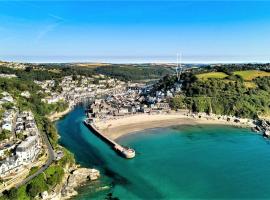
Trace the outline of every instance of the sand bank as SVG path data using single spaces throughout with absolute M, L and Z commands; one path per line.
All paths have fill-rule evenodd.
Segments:
M 72 109 L 73 108 L 69 107 L 67 109 L 61 112 L 57 112 L 53 113 L 47 117 L 50 119 L 48 120 L 55 121 L 59 119 L 70 112 Z
M 220 119 L 200 118 L 196 118 L 176 113 L 173 114 L 156 114 L 152 115 L 148 114 L 140 114 L 122 117 L 121 118 L 105 120 L 95 122 L 95 126 L 104 134 L 112 139 L 116 139 L 127 134 L 147 129 L 154 128 L 166 127 L 176 125 L 185 125 L 208 124 L 213 124 L 234 125 L 236 126 L 247 127 L 251 124 L 245 123 L 227 122 L 227 120 Z

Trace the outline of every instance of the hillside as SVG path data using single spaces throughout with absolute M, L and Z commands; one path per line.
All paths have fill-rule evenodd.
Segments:
M 165 75 L 174 73 L 174 67 L 161 64 L 117 64 L 95 63 L 44 63 L 40 64 L 22 63 L 16 63 L 4 62 L 0 63 L 0 73 L 9 74 L 16 74 L 18 77 L 30 80 L 31 79 L 41 80 L 58 79 L 64 76 L 71 75 L 77 75 L 90 76 L 100 74 L 126 81 L 149 81 L 162 78 Z M 20 72 L 18 70 L 20 66 Z
M 240 76 L 243 80 L 247 81 L 251 81 L 259 77 L 268 77 L 270 76 L 270 72 L 263 71 L 257 70 L 248 70 L 244 71 L 236 71 L 232 74 Z
M 182 85 L 182 91 L 171 100 L 172 107 L 176 109 L 187 108 L 195 112 L 202 112 L 236 116 L 241 117 L 255 118 L 262 117 L 270 117 L 270 72 L 256 69 L 239 70 L 239 65 L 234 68 L 224 68 L 218 71 L 214 68 L 202 68 L 188 72 L 186 72 L 181 75 Z M 156 90 L 167 90 L 174 87 L 176 80 L 175 76 L 169 76 L 171 77 L 166 77 L 154 86 Z
M 168 74 L 172 74 L 174 72 L 171 68 L 162 66 L 154 66 L 146 65 L 148 66 L 138 65 L 112 65 L 114 66 L 99 67 L 95 69 L 95 72 L 101 74 L 120 79 L 121 80 L 132 81 L 150 79 L 159 79 Z
M 190 79 L 185 79 L 183 85 L 183 91 L 186 96 L 186 105 L 194 111 L 201 112 L 211 112 L 219 114 L 232 115 L 243 117 L 250 117 L 255 118 L 259 116 L 266 116 L 270 115 L 270 73 L 268 72 L 256 70 L 251 70 L 243 71 L 234 71 L 232 75 L 226 74 L 220 74 L 223 72 L 213 72 L 196 75 L 196 79 L 190 82 Z

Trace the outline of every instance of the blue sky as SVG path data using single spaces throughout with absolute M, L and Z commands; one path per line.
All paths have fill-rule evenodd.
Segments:
M 92 0 L 86 1 L 4 1 L 0 0 L 0 59 L 5 60 L 30 61 L 98 61 L 127 60 L 145 60 L 156 61 L 170 59 L 174 59 L 177 52 L 182 52 L 184 61 L 270 61 L 270 2 L 264 1 L 205 1 L 201 0 L 191 1 L 156 1 L 152 0 L 146 1 L 141 0 L 133 1 L 128 0 L 116 1 L 96 1 Z

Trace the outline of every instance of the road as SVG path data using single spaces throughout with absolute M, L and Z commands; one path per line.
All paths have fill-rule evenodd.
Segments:
M 48 154 L 48 159 L 44 165 L 36 172 L 23 180 L 22 182 L 18 183 L 15 187 L 17 188 L 27 183 L 37 176 L 45 171 L 51 164 L 54 160 L 55 159 L 54 152 L 53 148 L 49 140 L 47 135 L 46 134 L 42 134 L 43 138 L 43 140 L 46 146 L 47 146 L 48 152 L 49 156 Z

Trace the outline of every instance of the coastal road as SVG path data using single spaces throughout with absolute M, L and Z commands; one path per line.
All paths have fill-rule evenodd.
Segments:
M 23 180 L 22 182 L 18 183 L 15 187 L 17 188 L 27 183 L 37 176 L 45 171 L 51 164 L 55 159 L 54 151 L 52 146 L 48 138 L 47 134 L 42 134 L 43 138 L 43 140 L 46 146 L 47 146 L 48 152 L 48 159 L 44 165 L 36 172 Z

